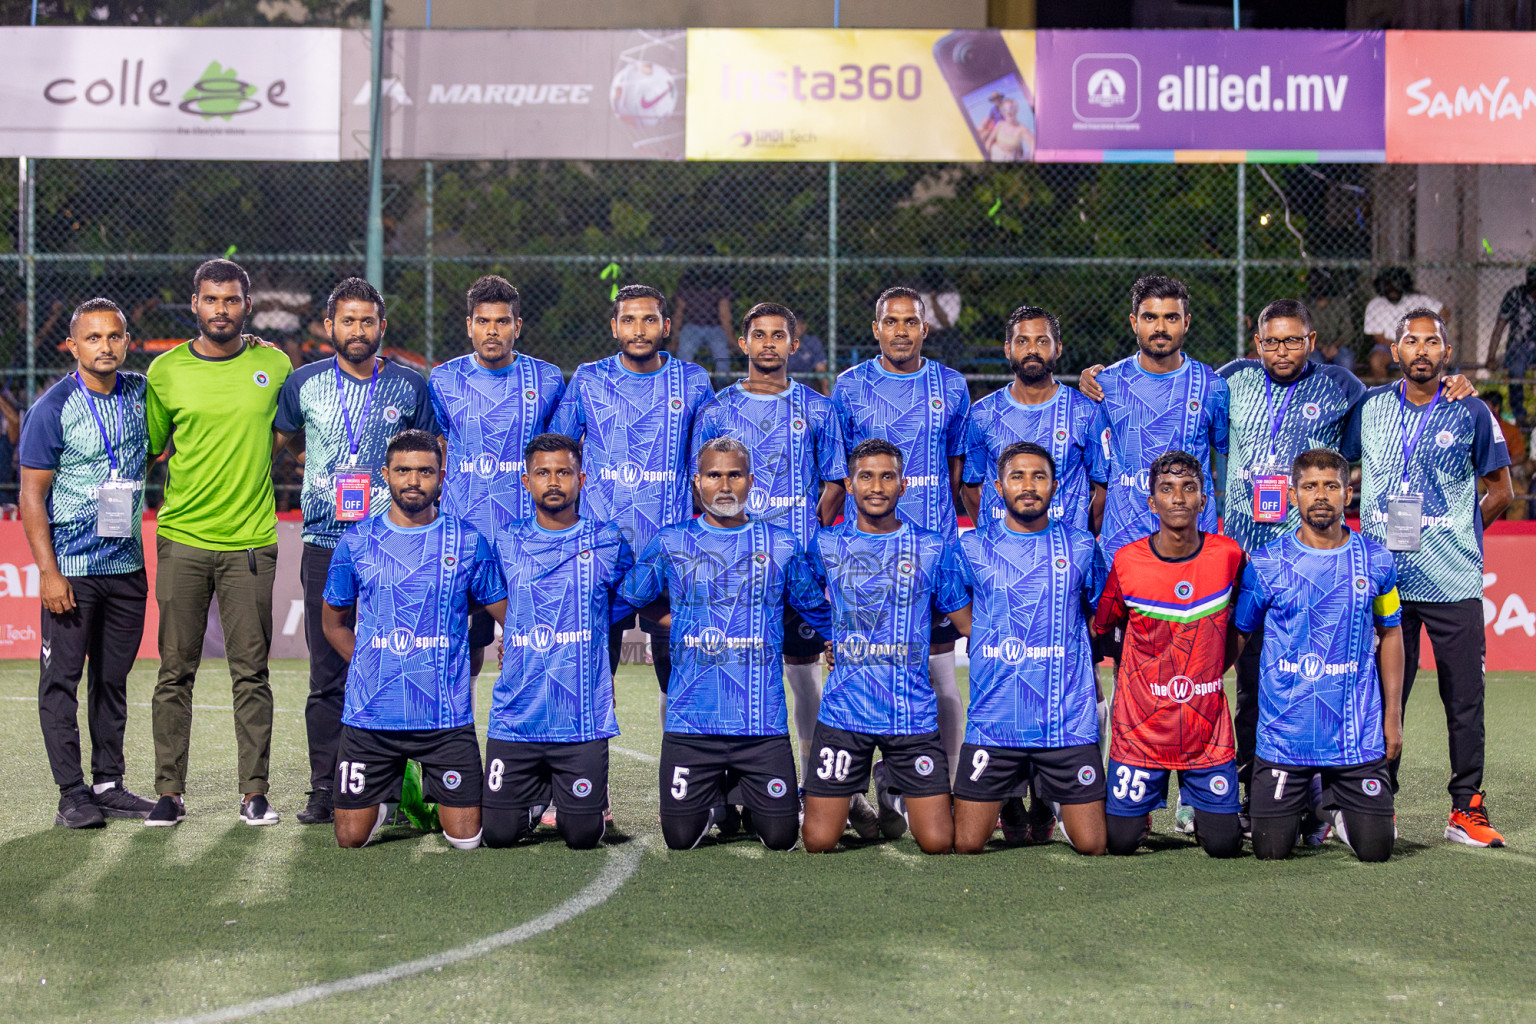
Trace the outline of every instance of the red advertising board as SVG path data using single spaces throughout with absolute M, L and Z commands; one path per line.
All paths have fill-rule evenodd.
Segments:
M 1536 162 L 1536 52 L 1528 33 L 1395 31 L 1386 33 L 1386 150 L 1388 162 L 1414 163 L 1519 164 Z

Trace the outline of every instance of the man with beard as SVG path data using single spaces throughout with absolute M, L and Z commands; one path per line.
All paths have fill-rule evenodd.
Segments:
M 1444 837 L 1473 847 L 1502 846 L 1505 840 L 1489 823 L 1481 786 L 1484 763 L 1484 713 L 1483 528 L 1501 515 L 1513 499 L 1506 442 L 1484 402 L 1445 402 L 1444 372 L 1453 354 L 1443 319 L 1434 311 L 1421 307 L 1403 315 L 1396 326 L 1393 354 L 1404 375 L 1398 382 L 1370 390 L 1346 426 L 1344 455 L 1362 460 L 1361 517 L 1364 535 L 1383 543 L 1393 554 L 1403 603 L 1402 620 L 1406 665 L 1401 695 L 1406 705 L 1418 668 L 1421 627 L 1429 631 L 1449 735 L 1452 807 Z M 1393 791 L 1397 790 L 1398 758 L 1393 754 L 1389 766 Z M 1478 499 L 1478 479 L 1486 483 L 1486 493 Z
M 332 559 L 324 595 L 323 626 L 330 645 L 350 663 L 339 747 L 334 826 L 339 847 L 364 847 L 393 812 L 390 804 L 400 799 L 407 759 L 421 763 L 424 796 L 435 803 L 446 840 L 455 848 L 469 850 L 481 845 L 482 766 L 474 722 L 473 684 L 467 650 L 467 618 L 470 605 L 483 604 L 496 621 L 503 618 L 508 592 L 487 541 L 468 522 L 437 511 L 443 459 L 436 437 L 424 431 L 408 429 L 388 442 L 384 468 L 392 500 L 385 514 L 373 516 L 343 534 Z
M 660 528 L 618 591 L 622 600 L 640 609 L 666 594 L 669 601 L 672 676 L 660 756 L 661 826 L 669 849 L 692 849 L 727 810 L 726 794 L 737 784 L 763 845 L 774 850 L 792 849 L 799 833 L 796 767 L 788 735 L 781 653 L 784 602 L 792 603 L 813 629 L 828 630 L 827 601 L 809 566 L 806 553 L 789 531 L 748 517 L 746 502 L 754 483 L 748 449 L 733 437 L 716 437 L 701 446 L 694 482 L 705 510 L 700 517 Z
M 536 515 L 503 525 L 492 546 L 508 588 L 501 671 L 493 691 L 485 756 L 487 770 L 481 803 L 487 847 L 509 847 L 531 835 L 552 795 L 560 834 L 571 849 L 592 849 L 603 836 L 608 795 L 609 739 L 619 734 L 615 713 L 612 675 L 605 658 L 608 627 L 613 619 L 634 614 L 613 593 L 635 562 L 617 526 L 578 516 L 578 504 L 585 481 L 579 444 L 562 434 L 546 433 L 533 438 L 525 450 L 523 482 L 535 501 Z
M 1301 510 L 1300 527 L 1253 554 L 1243 577 L 1234 623 L 1239 632 L 1250 635 L 1262 625 L 1267 634 L 1261 665 L 1256 759 L 1253 770 L 1252 833 L 1254 855 L 1261 860 L 1284 859 L 1296 847 L 1302 817 L 1308 812 L 1331 822 L 1340 839 L 1364 862 L 1384 862 L 1391 854 L 1395 833 L 1388 760 L 1401 754 L 1404 642 L 1397 573 L 1391 553 L 1378 542 L 1349 530 L 1342 519 L 1351 495 L 1348 463 L 1338 452 L 1319 448 L 1301 453 L 1292 465 L 1290 502 Z
M 305 715 L 311 773 L 309 803 L 297 816 L 302 824 L 331 822 L 334 797 L 336 748 L 339 737 L 347 664 L 326 641 L 321 623 L 323 594 L 332 554 L 342 534 L 353 524 L 387 509 L 390 493 L 382 472 L 386 445 L 395 434 L 408 428 L 436 432 L 425 379 L 418 372 L 377 356 L 386 328 L 384 300 L 368 281 L 353 277 L 339 283 L 328 298 L 324 325 L 337 355 L 294 371 L 281 388 L 274 428 L 279 451 L 301 433 L 305 462 L 301 505 L 304 521 L 300 575 L 304 596 L 305 637 L 310 657 L 309 690 Z
M 693 509 L 689 477 L 690 443 L 697 411 L 712 397 L 709 374 L 696 364 L 679 359 L 662 350 L 671 329 L 665 298 L 654 287 L 630 284 L 617 290 L 610 327 L 620 349 L 614 356 L 578 366 L 548 429 L 582 442 L 584 463 L 592 482 L 583 493 L 583 516 L 596 522 L 615 522 L 633 551 L 643 551 L 662 527 L 688 520 Z M 670 674 L 670 640 L 665 630 L 642 619 L 642 626 L 651 636 L 653 667 L 658 681 L 661 716 L 665 721 Z M 609 635 L 610 669 L 616 670 L 624 631 L 635 622 L 632 617 L 614 624 Z
M 429 390 L 434 417 L 447 447 L 442 511 L 468 521 L 488 540 L 504 523 L 533 515 L 533 505 L 520 480 L 524 447 L 535 436 L 545 432 L 564 391 L 564 381 L 558 367 L 516 350 L 522 324 L 519 291 L 500 276 L 488 275 L 477 280 L 467 292 L 466 326 L 473 352 L 446 362 L 430 374 Z M 486 648 L 494 641 L 494 626 L 487 614 L 479 612 L 471 616 L 469 643 L 471 676 L 480 674 Z
M 938 533 L 951 543 L 958 537 L 957 515 L 965 450 L 965 424 L 970 405 L 969 389 L 962 374 L 922 356 L 923 343 L 928 333 L 925 304 L 916 290 L 900 286 L 886 289 L 877 299 L 872 330 L 880 354 L 840 374 L 831 397 L 838 414 L 845 444 L 850 451 L 869 438 L 890 441 L 905 455 L 906 493 L 896 513 L 902 520 Z M 957 683 L 955 651 L 958 629 L 943 616 L 935 616 L 929 652 L 929 679 L 938 697 L 938 727 L 952 772 L 964 737 L 965 713 Z M 852 523 L 858 511 L 850 495 L 844 503 L 844 519 Z
M 293 367 L 284 353 L 241 333 L 251 310 L 248 273 L 232 261 L 217 259 L 200 264 L 193 277 L 192 307 L 201 331 L 196 338 L 157 357 L 148 369 L 147 420 L 151 453 L 171 450 L 164 502 L 158 513 L 156 597 L 159 603 L 160 666 L 152 702 L 158 802 L 145 824 L 172 827 L 183 820 L 195 677 L 201 660 L 210 601 L 216 593 L 233 691 L 241 822 L 269 826 L 280 818 L 267 799 L 273 707 L 268 671 L 272 624 L 272 596 L 278 551 L 274 494 L 271 477 L 273 429 L 279 393 Z
M 756 520 L 788 528 L 803 548 L 809 549 L 819 526 L 828 526 L 841 515 L 847 471 L 841 435 L 832 402 L 805 385 L 787 378 L 788 359 L 797 348 L 795 314 L 785 306 L 770 302 L 755 305 L 744 317 L 739 346 L 749 359 L 748 378 L 722 389 L 697 415 L 693 433 L 693 449 L 696 454 L 704 442 L 721 435 L 741 439 L 751 455 L 755 484 L 747 499 L 747 511 Z M 786 606 L 784 628 L 785 673 L 794 702 L 794 713 L 803 780 L 807 772 L 821 691 L 819 663 L 826 641 L 791 608 Z M 875 819 L 872 810 L 861 819 L 871 828 Z

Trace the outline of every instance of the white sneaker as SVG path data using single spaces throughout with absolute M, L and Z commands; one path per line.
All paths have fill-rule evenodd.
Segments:
M 1193 806 L 1182 804 L 1181 798 L 1176 798 L 1174 813 L 1174 829 L 1178 834 L 1193 835 L 1195 831 L 1195 816 Z

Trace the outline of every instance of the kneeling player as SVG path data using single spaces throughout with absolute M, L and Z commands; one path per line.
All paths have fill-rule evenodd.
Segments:
M 662 832 L 669 849 L 691 849 L 699 843 L 726 804 L 726 794 L 737 784 L 763 844 L 773 850 L 791 850 L 798 838 L 799 818 L 795 760 L 788 734 L 782 663 L 783 602 L 787 599 L 816 630 L 827 629 L 827 604 L 798 542 L 787 530 L 747 518 L 746 502 L 753 483 L 749 454 L 740 440 L 718 436 L 700 446 L 694 482 L 705 510 L 703 516 L 660 529 L 618 591 L 621 599 L 641 609 L 665 593 L 669 596 L 672 664 L 660 763 Z
M 563 435 L 543 433 L 525 448 L 523 483 L 532 496 L 536 515 L 502 526 L 495 539 L 494 553 L 508 587 L 502 665 L 492 698 L 486 748 L 486 775 L 481 802 L 486 846 L 507 847 L 531 836 L 552 793 L 559 833 L 570 848 L 593 849 L 604 835 L 608 780 L 608 739 L 618 733 L 607 653 L 608 626 L 614 617 L 612 593 L 633 565 L 633 556 L 618 527 L 580 518 L 576 512 L 584 481 L 579 443 Z M 623 618 L 634 612 L 626 605 L 618 605 Z
M 344 534 L 331 561 L 321 622 L 328 642 L 350 663 L 345 688 L 335 807 L 335 832 L 339 846 L 353 848 L 367 845 L 399 799 L 407 759 L 420 761 L 426 798 L 439 804 L 439 818 L 449 844 L 471 850 L 481 843 L 480 808 L 482 769 L 473 716 L 473 690 L 467 646 L 468 612 L 472 597 L 499 621 L 505 612 L 505 587 L 486 540 L 464 521 L 438 513 L 436 506 L 442 478 L 441 452 L 436 439 L 423 431 L 410 430 L 399 433 L 387 446 L 384 471 L 392 499 L 389 511 L 358 523 Z
M 1170 772 L 1177 769 L 1182 803 L 1193 808 L 1196 839 L 1212 857 L 1234 857 L 1241 852 L 1238 791 L 1232 725 L 1222 680 L 1237 651 L 1230 621 L 1244 561 L 1242 547 L 1226 536 L 1201 532 L 1198 520 L 1206 502 L 1201 465 L 1189 454 L 1177 450 L 1157 457 L 1149 468 L 1149 506 L 1159 519 L 1159 531 L 1118 550 L 1094 619 L 1094 633 L 1103 636 L 1123 627 L 1124 644 L 1114 693 L 1107 804 L 1108 851 L 1115 855 L 1131 855 L 1149 829 L 1149 811 L 1166 805 Z
M 1104 779 L 1098 744 L 1097 690 L 1088 620 L 1105 583 L 1103 561 L 1092 535 L 1048 517 L 1057 485 L 1055 459 L 1040 445 L 1022 441 L 1006 447 L 998 460 L 995 486 L 1006 506 L 1001 525 L 969 532 L 961 538 L 961 568 L 972 595 L 969 629 L 970 699 L 965 738 L 955 785 L 955 850 L 961 853 L 980 853 L 995 830 L 1003 801 L 1027 784 L 1054 808 L 1070 841 L 1079 854 L 1101 855 L 1105 852 Z
M 1342 515 L 1351 497 L 1348 463 L 1335 451 L 1312 448 L 1293 463 L 1289 498 L 1302 517 L 1299 529 L 1254 553 L 1244 578 L 1236 615 L 1237 628 L 1246 635 L 1264 629 L 1259 681 L 1259 716 L 1251 798 L 1253 852 L 1260 859 L 1284 859 L 1296 844 L 1302 817 L 1309 808 L 1311 783 L 1320 776 L 1322 797 L 1314 812 L 1332 825 L 1361 861 L 1386 861 L 1394 843 L 1393 802 L 1386 762 L 1401 753 L 1404 652 L 1393 556 L 1382 544 L 1345 528 Z M 1380 677 L 1372 647 L 1379 638 Z
M 811 564 L 832 597 L 834 666 L 822 699 L 811 748 L 811 767 L 805 782 L 804 842 L 808 853 L 833 850 L 849 817 L 851 799 L 867 789 L 877 746 L 884 757 L 875 774 L 882 832 L 894 839 L 909 826 L 924 853 L 948 853 L 954 844 L 948 761 L 938 729 L 937 698 L 929 680 L 929 644 L 934 611 L 960 625 L 969 623 L 969 601 L 956 564 L 957 553 L 941 534 L 904 522 L 897 515 L 897 501 L 905 490 L 902 452 L 887 441 L 872 438 L 857 445 L 848 458 L 856 520 L 821 530 L 811 549 Z

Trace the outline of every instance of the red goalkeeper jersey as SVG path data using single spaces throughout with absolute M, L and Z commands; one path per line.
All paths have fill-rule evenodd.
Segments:
M 1110 757 L 1126 765 L 1162 769 L 1193 769 L 1222 765 L 1235 757 L 1232 723 L 1222 682 L 1228 629 L 1245 560 L 1241 547 L 1227 536 L 1205 533 L 1199 552 L 1180 560 L 1165 560 L 1153 551 L 1149 537 L 1124 546 L 1117 553 L 1095 618 L 1094 631 L 1102 635 L 1121 625 L 1126 631 L 1113 703 Z

